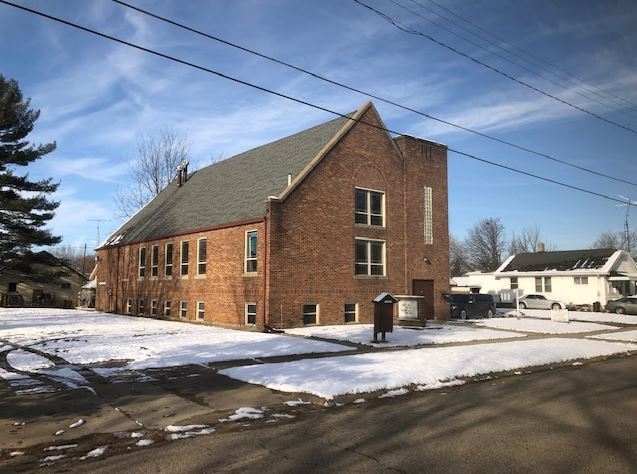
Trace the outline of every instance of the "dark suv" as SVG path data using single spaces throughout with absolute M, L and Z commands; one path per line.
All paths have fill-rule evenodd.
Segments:
M 492 295 L 486 294 L 451 294 L 448 298 L 450 309 L 451 317 L 456 318 L 463 319 L 479 317 L 491 317 L 495 315 L 496 311 L 495 304 Z

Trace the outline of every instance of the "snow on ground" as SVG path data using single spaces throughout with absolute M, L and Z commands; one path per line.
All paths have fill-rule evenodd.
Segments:
M 572 320 L 592 322 L 605 323 L 637 324 L 637 315 L 631 315 L 610 313 L 581 311 L 568 311 L 569 318 Z M 534 318 L 551 319 L 550 310 L 545 310 L 525 309 L 520 311 L 526 316 Z M 505 314 L 512 316 L 516 315 L 515 309 L 512 311 L 507 311 Z
M 73 364 L 88 364 L 116 360 L 129 361 L 121 370 L 168 367 L 190 364 L 204 364 L 212 362 L 311 353 L 347 351 L 348 347 L 325 342 L 307 340 L 283 335 L 269 334 L 158 320 L 108 314 L 91 311 L 30 308 L 0 308 L 0 337 L 11 343 L 28 345 L 45 353 L 54 354 Z
M 590 338 L 612 340 L 633 342 L 637 342 L 637 330 L 631 330 L 629 331 L 623 331 L 611 333 L 607 333 L 590 336 L 587 336 Z
M 607 325 L 583 322 L 555 322 L 550 320 L 526 318 L 516 319 L 518 318 L 493 318 L 484 320 L 472 320 L 473 323 L 479 326 L 497 329 L 549 334 L 558 334 L 577 333 L 608 330 L 618 329 L 617 327 Z
M 444 325 L 430 325 L 421 329 L 410 329 L 402 327 L 394 327 L 394 332 L 386 335 L 388 342 L 375 344 L 371 342 L 373 335 L 373 324 L 358 324 L 351 325 L 316 326 L 290 329 L 286 329 L 286 333 L 310 337 L 315 337 L 352 342 L 377 347 L 394 347 L 436 344 L 510 338 L 511 337 L 524 337 L 523 335 L 466 326 Z
M 315 359 L 308 359 L 283 363 L 265 364 L 237 367 L 222 370 L 218 373 L 246 382 L 263 385 L 271 389 L 287 392 L 308 393 L 328 399 L 344 394 L 361 393 L 404 387 L 413 384 L 428 386 L 454 380 L 458 377 L 471 377 L 476 375 L 554 363 L 583 358 L 590 358 L 637 350 L 637 345 L 580 339 L 547 338 L 541 339 L 462 346 L 413 349 L 399 351 L 371 353 Z
M 28 372 L 33 372 L 54 366 L 54 363 L 46 358 L 36 354 L 19 349 L 8 352 L 6 358 L 10 366 L 19 371 Z

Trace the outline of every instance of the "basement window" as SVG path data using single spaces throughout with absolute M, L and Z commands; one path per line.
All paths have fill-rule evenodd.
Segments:
M 140 247 L 138 250 L 138 277 L 140 278 L 144 278 L 145 276 L 146 264 L 146 251 L 145 247 Z
M 375 240 L 361 239 L 357 238 L 355 242 L 355 275 L 364 276 L 385 276 L 385 241 L 379 240 Z
M 180 318 L 185 319 L 187 319 L 187 301 L 180 301 Z
M 245 312 L 246 324 L 249 325 L 255 325 L 256 323 L 256 311 L 257 311 L 256 307 L 256 303 L 246 303 Z
M 257 230 L 254 230 L 246 232 L 245 245 L 245 267 L 244 269 L 245 273 L 250 273 L 257 272 Z
M 200 320 L 204 320 L 205 318 L 205 302 L 197 302 L 197 319 Z
M 317 324 L 318 316 L 318 304 L 310 304 L 303 304 L 303 325 L 312 325 Z
M 197 275 L 206 275 L 206 265 L 207 243 L 207 238 L 198 239 L 197 256 Z
M 154 244 L 151 248 L 151 276 L 153 277 L 157 277 L 158 275 L 159 252 L 159 246 L 155 245 Z
M 151 300 L 150 315 L 154 317 L 158 316 L 157 315 L 157 300 Z
M 172 276 L 173 258 L 173 245 L 172 243 L 168 243 L 165 247 L 165 276 L 167 277 Z
M 347 323 L 352 323 L 356 322 L 357 318 L 357 309 L 358 305 L 355 303 L 346 303 L 344 306 L 344 322 Z
M 138 302 L 138 315 L 143 317 L 145 308 L 144 305 L 144 300 L 142 299 L 138 299 L 137 304 Z
M 376 226 L 384 226 L 384 217 L 385 201 L 383 192 L 360 188 L 355 188 L 355 223 Z
M 132 314 L 132 299 L 127 299 L 126 304 L 126 314 Z
M 188 275 L 189 257 L 189 241 L 181 241 L 181 249 L 180 253 L 181 265 L 180 272 L 181 270 L 181 275 Z
M 171 317 L 171 301 L 165 301 L 164 304 L 164 317 L 168 318 Z

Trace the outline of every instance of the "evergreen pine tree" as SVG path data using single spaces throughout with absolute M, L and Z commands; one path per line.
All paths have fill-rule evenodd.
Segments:
M 61 238 L 53 235 L 45 226 L 60 203 L 49 200 L 47 195 L 54 192 L 58 186 L 51 178 L 38 181 L 30 181 L 27 173 L 23 175 L 17 171 L 56 149 L 56 143 L 34 145 L 25 140 L 39 116 L 39 111 L 30 109 L 30 99 L 24 100 L 17 81 L 0 76 L 0 271 L 7 268 L 24 266 L 34 259 L 35 254 L 31 251 L 33 246 L 47 246 L 59 243 Z

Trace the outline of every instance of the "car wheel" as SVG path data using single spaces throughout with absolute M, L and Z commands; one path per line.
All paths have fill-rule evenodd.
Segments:
M 463 308 L 460 312 L 460 319 L 465 320 L 467 319 L 467 311 L 464 309 Z
M 625 308 L 624 308 L 620 306 L 616 308 L 615 309 L 615 313 L 620 314 L 625 314 Z
M 556 310 L 557 310 L 561 309 L 561 305 L 557 303 L 554 303 L 551 307 L 551 309 Z
M 492 309 L 490 308 L 487 313 L 487 318 L 492 318 L 494 315 L 494 313 Z
M 523 302 L 519 303 L 520 310 L 521 309 L 526 309 L 527 306 L 526 305 L 524 302 Z

